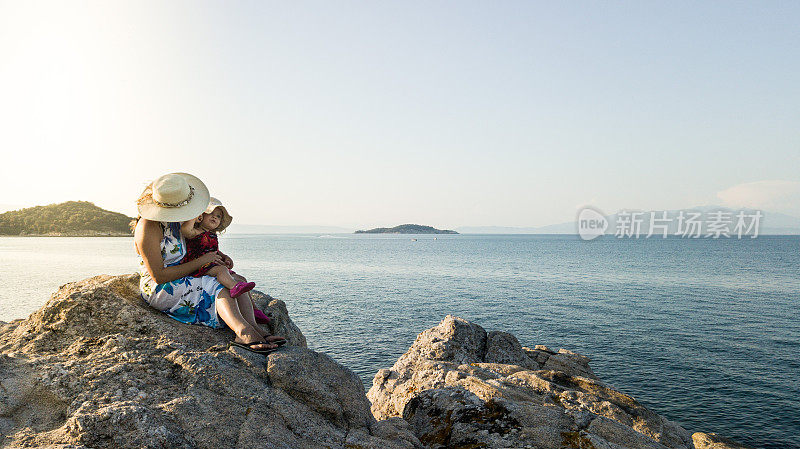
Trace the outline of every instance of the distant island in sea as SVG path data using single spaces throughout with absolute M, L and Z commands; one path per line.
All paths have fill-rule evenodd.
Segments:
M 131 236 L 129 225 L 133 219 L 121 213 L 109 211 L 101 208 L 88 201 L 69 201 L 63 203 L 31 207 L 0 214 L 0 235 L 23 236 Z
M 364 233 L 379 234 L 383 233 L 402 234 L 458 234 L 458 232 L 451 230 L 441 230 L 430 226 L 413 224 L 403 224 L 390 228 L 375 228 L 368 230 L 358 230 L 354 233 Z

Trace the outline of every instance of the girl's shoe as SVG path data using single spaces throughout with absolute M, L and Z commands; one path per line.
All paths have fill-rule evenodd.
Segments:
M 242 294 L 247 292 L 251 290 L 255 287 L 255 283 L 251 282 L 238 282 L 230 291 L 231 298 L 235 298 Z
M 268 324 L 271 320 L 263 311 L 259 309 L 254 307 L 254 314 L 256 322 L 260 324 Z

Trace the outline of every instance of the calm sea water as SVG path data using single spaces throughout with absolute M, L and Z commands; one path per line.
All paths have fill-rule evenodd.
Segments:
M 310 347 L 323 351 L 357 372 L 368 387 L 376 370 L 390 366 L 413 342 L 417 333 L 438 323 L 447 314 L 462 316 L 488 329 L 513 332 L 524 345 L 545 344 L 555 349 L 563 347 L 591 357 L 593 370 L 605 381 L 690 430 L 713 431 L 756 447 L 800 447 L 800 314 L 800 237 L 763 237 L 739 240 L 623 239 L 603 238 L 586 243 L 573 236 L 491 235 L 421 236 L 373 235 L 225 235 L 220 246 L 235 259 L 236 270 L 257 283 L 257 288 L 286 301 L 292 316 L 308 338 Z M 0 321 L 24 317 L 42 305 L 59 285 L 99 273 L 120 274 L 136 270 L 131 238 L 0 238 Z

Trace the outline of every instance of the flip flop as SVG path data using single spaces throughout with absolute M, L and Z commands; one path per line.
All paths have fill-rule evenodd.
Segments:
M 232 298 L 237 298 L 238 296 L 251 290 L 255 287 L 255 283 L 251 282 L 238 282 L 234 287 L 229 290 L 229 292 Z
M 260 324 L 266 324 L 270 323 L 271 319 L 261 310 L 255 307 L 254 306 L 254 311 L 255 321 Z
M 279 348 L 265 349 L 254 349 L 253 346 L 263 344 L 277 344 L 264 341 L 259 341 L 248 343 L 241 343 L 234 341 L 229 342 L 229 346 L 234 346 L 257 354 L 266 355 L 275 351 Z
M 282 346 L 288 343 L 288 340 L 283 337 L 279 337 L 280 339 L 281 340 L 266 341 L 267 344 L 274 344 L 278 346 Z

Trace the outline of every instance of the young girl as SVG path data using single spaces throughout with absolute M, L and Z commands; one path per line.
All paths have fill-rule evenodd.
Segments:
M 224 259 L 230 263 L 230 258 L 219 251 L 217 233 L 222 231 L 231 223 L 232 219 L 220 201 L 215 198 L 211 197 L 206 211 L 195 220 L 184 223 L 181 227 L 181 233 L 185 239 L 187 252 L 182 263 L 196 259 L 207 253 L 215 251 Z M 190 276 L 199 277 L 206 275 L 214 276 L 222 285 L 229 289 L 231 297 L 235 298 L 242 294 L 251 290 L 255 287 L 255 283 L 247 281 L 238 274 L 235 280 L 229 266 L 210 263 L 203 266 Z

